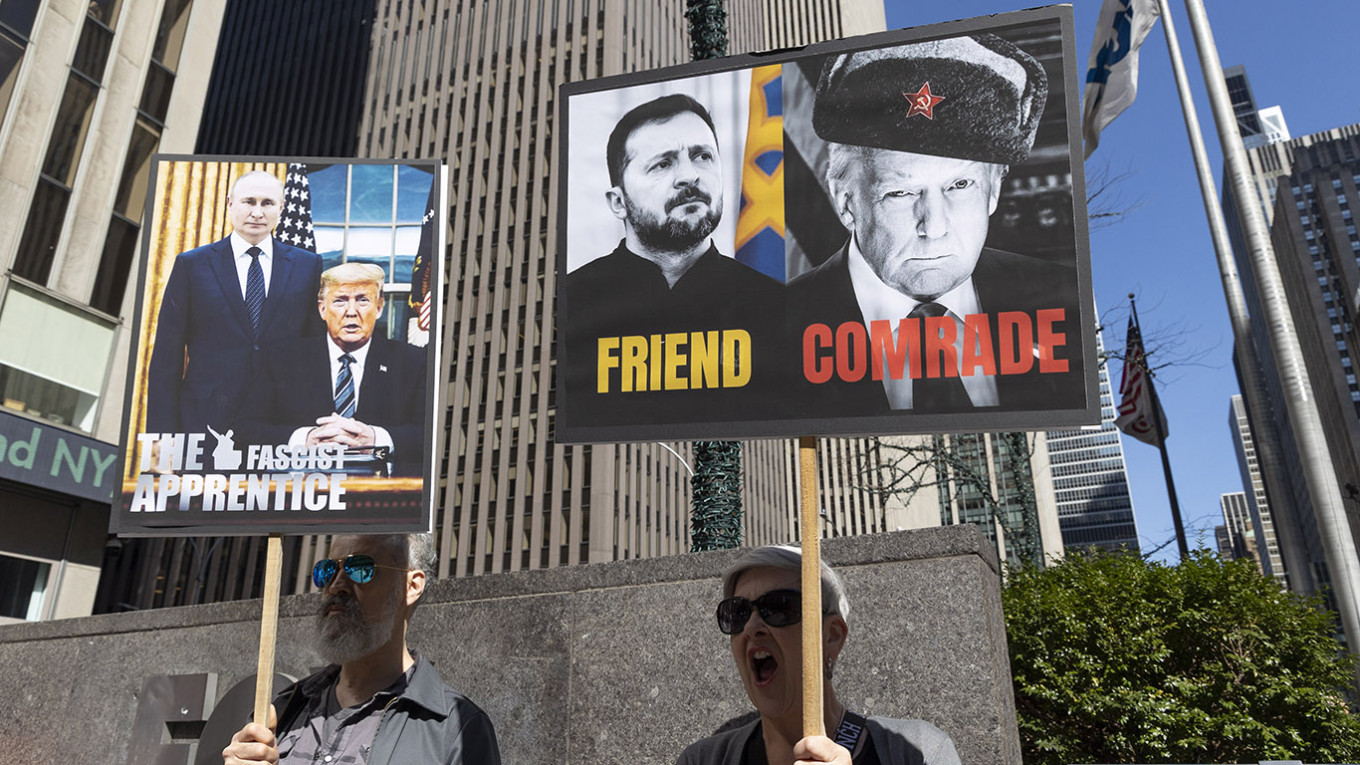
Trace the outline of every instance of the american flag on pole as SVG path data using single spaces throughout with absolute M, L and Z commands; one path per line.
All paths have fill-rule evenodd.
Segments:
M 1157 415 L 1161 421 L 1161 434 L 1164 439 L 1168 432 L 1164 414 L 1155 403 L 1151 377 L 1148 372 L 1145 352 L 1140 330 L 1132 316 L 1129 321 L 1121 387 L 1121 400 L 1117 408 L 1116 426 L 1125 433 L 1148 444 L 1160 447 L 1162 443 L 1158 436 L 1157 429 L 1152 418 Z
M 412 273 L 408 301 L 409 308 L 417 311 L 417 327 L 423 332 L 429 332 L 432 308 L 432 260 L 436 236 L 435 227 L 438 223 L 435 214 L 436 189 L 433 182 L 427 201 L 427 209 L 422 219 L 422 229 Z
M 1097 146 L 1100 132 L 1134 102 L 1137 89 L 1138 50 L 1160 15 L 1157 0 L 1105 0 L 1097 25 L 1086 78 L 1083 109 L 1083 133 L 1085 137 L 1085 154 L 1088 158 Z
M 316 251 L 311 210 L 310 193 L 306 164 L 290 163 L 287 168 L 287 172 L 283 194 L 284 199 L 283 206 L 274 234 L 277 240 L 312 252 Z

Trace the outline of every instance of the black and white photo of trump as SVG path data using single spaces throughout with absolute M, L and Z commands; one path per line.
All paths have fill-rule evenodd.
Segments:
M 1085 405 L 1085 376 L 1081 364 L 1079 280 L 1071 225 L 1039 233 L 1053 243 L 1041 256 L 1022 250 L 1030 241 L 1016 233 L 1040 218 L 1023 195 L 1033 187 L 1067 176 L 1069 186 L 1057 194 L 1070 207 L 1070 160 L 1060 151 L 1069 145 L 1061 108 L 1045 123 L 1044 110 L 1063 95 L 1039 60 L 1014 43 L 988 32 L 828 56 L 814 73 L 802 68 L 808 86 L 816 85 L 807 109 L 790 108 L 785 124 L 792 143 L 821 161 L 812 163 L 821 185 L 802 195 L 790 194 L 790 221 L 817 219 L 817 209 L 843 237 L 821 237 L 821 251 L 808 251 L 806 269 L 789 282 L 789 340 L 801 349 L 803 399 L 825 416 L 873 415 L 900 410 L 924 414 L 1078 408 Z M 1036 160 L 1036 136 L 1046 149 Z

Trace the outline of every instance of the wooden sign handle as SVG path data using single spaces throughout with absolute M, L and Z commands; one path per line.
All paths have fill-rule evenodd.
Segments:
M 268 726 L 269 707 L 272 699 L 282 566 L 282 535 L 277 533 L 268 535 L 262 610 L 254 712 L 254 722 L 263 726 Z
M 801 582 L 802 597 L 803 709 L 803 732 L 805 736 L 825 736 L 823 704 L 821 581 L 820 572 L 820 520 L 818 511 L 816 469 L 816 437 L 801 437 L 799 443 L 801 498 L 801 555 L 802 559 Z

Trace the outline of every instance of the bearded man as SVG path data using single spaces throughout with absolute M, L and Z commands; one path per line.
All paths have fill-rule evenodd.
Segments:
M 724 196 L 722 164 L 713 120 L 703 105 L 684 94 L 672 94 L 641 104 L 624 115 L 612 131 L 605 151 L 611 187 L 603 194 L 612 214 L 623 223 L 624 237 L 612 252 L 569 273 L 558 318 L 566 337 L 566 397 L 558 402 L 558 422 L 574 427 L 703 421 L 711 423 L 758 418 L 766 389 L 776 382 L 783 284 L 719 252 L 711 236 L 721 220 Z M 714 370 L 699 369 L 699 358 L 713 360 Z
M 371 765 L 399 765 L 407 763 L 439 763 L 449 765 L 499 765 L 500 757 L 494 730 L 486 712 L 445 684 L 431 662 L 410 652 L 405 641 L 409 619 L 425 590 L 428 574 L 436 564 L 433 539 L 428 535 L 343 536 L 333 539 L 330 558 L 316 562 L 312 578 L 324 596 L 317 623 L 317 652 L 330 666 L 282 690 L 271 707 L 269 728 L 252 722 L 236 733 L 223 753 L 225 765 L 258 765 L 262 763 L 367 763 Z

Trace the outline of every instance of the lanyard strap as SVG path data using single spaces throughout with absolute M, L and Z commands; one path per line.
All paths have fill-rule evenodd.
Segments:
M 865 740 L 866 722 L 865 718 L 853 712 L 846 710 L 839 725 L 832 737 L 835 742 L 851 752 L 852 758 L 858 756 Z

